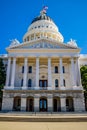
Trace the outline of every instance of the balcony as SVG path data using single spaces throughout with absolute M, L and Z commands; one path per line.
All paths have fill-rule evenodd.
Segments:
M 80 86 L 77 87 L 77 85 L 75 88 L 71 87 L 73 88 L 61 87 L 16 87 L 6 86 L 5 85 L 4 90 L 57 90 L 55 91 L 59 90 L 57 91 L 61 90 L 65 90 L 67 91 L 70 90 L 68 91 L 77 90 L 82 90 L 84 89 Z

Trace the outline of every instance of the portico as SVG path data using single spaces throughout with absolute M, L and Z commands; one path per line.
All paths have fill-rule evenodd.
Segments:
M 66 88 L 67 90 L 67 84 L 65 88 L 63 81 L 65 77 L 63 76 L 70 76 L 66 73 L 70 73 L 68 68 L 69 66 L 72 74 L 72 77 L 69 79 L 72 81 L 72 85 L 71 83 L 70 86 L 75 87 L 77 86 L 78 88 L 82 86 L 78 86 L 77 84 L 80 84 L 80 76 L 78 76 L 76 80 L 75 75 L 75 69 L 79 71 L 78 64 L 78 60 L 77 58 L 57 57 L 59 58 L 55 57 L 57 58 L 52 57 L 51 59 L 51 57 L 45 58 L 39 57 L 33 58 L 33 61 L 31 57 L 20 58 L 14 57 L 16 58 L 8 58 L 8 62 L 7 73 L 8 76 L 7 76 L 5 89 L 13 89 L 18 86 L 15 85 L 16 73 L 19 66 L 21 69 L 20 75 L 22 76 L 23 80 L 23 86 L 18 85 L 24 90 L 29 89 L 28 84 L 27 86 L 28 82 L 28 76 L 29 78 L 28 73 L 29 75 L 28 71 L 29 63 L 34 65 L 35 68 L 34 69 L 36 68 L 35 72 L 36 78 L 36 82 L 34 83 L 34 87 L 32 84 L 31 88 L 40 90 L 40 87 L 45 87 L 46 85 L 46 89 L 50 90 L 50 89 L 52 90 L 54 88 L 52 84 L 52 79 L 53 75 L 58 76 L 59 78 L 59 89 L 64 89 Z M 55 73 L 55 66 L 59 67 L 58 68 L 58 73 Z M 20 60 L 24 62 L 20 63 L 23 65 L 19 65 L 18 61 Z M 24 67 L 24 73 L 22 73 L 22 67 Z M 70 64 L 68 65 L 66 67 L 66 64 Z M 32 72 L 30 75 L 31 75 L 34 73 Z M 65 82 L 67 80 L 66 78 Z M 32 65 L 31 67 L 33 67 Z M 45 69 L 45 73 L 44 71 Z M 21 78 L 20 80 L 22 80 Z M 11 72 L 13 73 L 10 73 Z

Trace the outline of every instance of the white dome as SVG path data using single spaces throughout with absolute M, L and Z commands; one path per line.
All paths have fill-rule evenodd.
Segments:
M 63 36 L 61 34 L 58 29 L 58 28 L 50 17 L 48 17 L 45 13 L 41 13 L 40 16 L 37 17 L 33 19 L 32 23 L 31 24 L 28 29 L 27 33 L 24 35 L 23 40 L 24 42 L 40 39 L 50 39 L 55 40 L 59 42 L 63 42 L 64 40 Z

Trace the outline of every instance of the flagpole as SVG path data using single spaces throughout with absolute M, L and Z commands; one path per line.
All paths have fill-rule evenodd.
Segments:
M 42 7 L 44 7 L 44 0 L 42 0 Z

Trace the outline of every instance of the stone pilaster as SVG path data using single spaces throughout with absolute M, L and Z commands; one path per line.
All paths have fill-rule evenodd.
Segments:
M 13 98 L 8 96 L 5 96 L 8 94 L 3 94 L 2 107 L 2 111 L 12 111 L 13 109 Z
M 21 111 L 26 111 L 26 98 L 25 97 L 21 97 Z
M 26 57 L 24 60 L 24 74 L 23 81 L 23 85 L 22 89 L 26 89 L 27 87 L 27 78 L 28 68 L 28 64 L 27 66 L 28 59 Z
M 82 97 L 77 97 L 75 98 L 74 99 L 74 111 L 77 112 L 81 112 L 85 111 L 85 107 L 84 98 Z
M 14 88 L 15 77 L 16 65 L 16 58 L 13 58 L 12 70 L 11 81 L 11 88 L 15 89 Z
M 8 58 L 8 63 L 6 76 L 6 83 L 5 88 L 9 86 L 10 84 L 9 85 L 10 79 L 10 75 L 11 63 L 11 58 Z
M 34 100 L 34 112 L 39 112 L 39 97 L 35 97 Z
M 52 97 L 48 97 L 47 99 L 48 103 L 48 112 L 53 112 L 53 98 Z
M 60 99 L 61 105 L 61 111 L 64 112 L 66 111 L 66 98 L 65 97 L 61 97 Z
M 48 89 L 52 89 L 52 77 L 51 64 L 51 58 L 48 58 Z
M 39 58 L 36 58 L 36 89 L 39 89 Z

